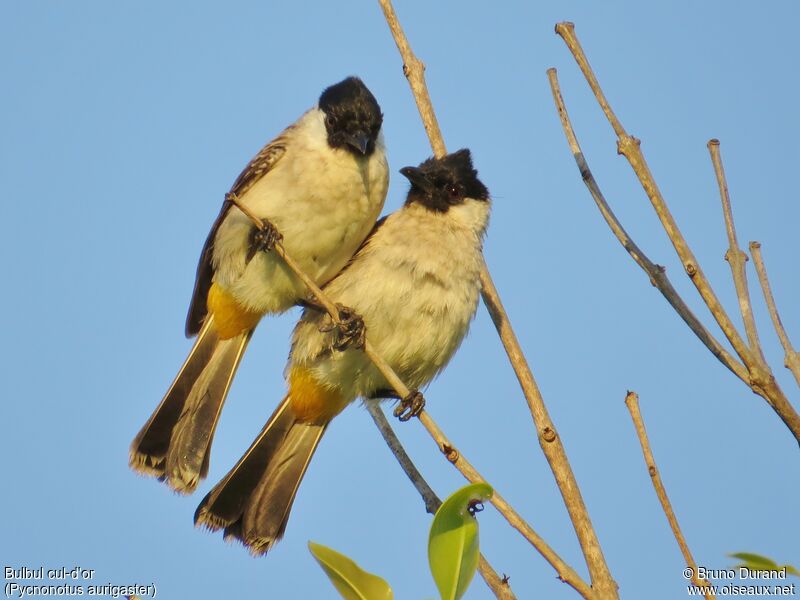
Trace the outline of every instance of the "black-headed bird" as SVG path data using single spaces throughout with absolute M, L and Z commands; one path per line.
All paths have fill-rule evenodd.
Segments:
M 186 336 L 198 335 L 194 345 L 166 395 L 131 444 L 130 465 L 136 471 L 161 478 L 178 492 L 191 493 L 208 471 L 211 441 L 227 392 L 252 334 L 263 314 L 284 312 L 307 296 L 307 289 L 278 256 L 268 251 L 281 236 L 285 250 L 318 285 L 328 282 L 345 266 L 373 228 L 384 204 L 389 176 L 381 128 L 383 117 L 377 100 L 359 78 L 350 77 L 322 91 L 317 106 L 308 111 L 259 152 L 236 179 L 207 238 L 201 254 L 186 324 Z M 262 232 L 233 204 L 236 200 L 269 225 Z
M 363 320 L 369 342 L 414 392 L 401 401 L 400 411 L 419 411 L 419 390 L 443 369 L 462 342 L 475 313 L 480 292 L 479 274 L 482 266 L 482 242 L 490 214 L 489 193 L 474 171 L 469 150 L 464 149 L 439 159 L 430 159 L 417 166 L 400 170 L 412 182 L 404 207 L 380 221 L 346 268 L 323 288 L 328 298 L 355 311 Z M 283 535 L 297 489 L 316 448 L 330 421 L 353 400 L 392 397 L 388 384 L 360 347 L 352 346 L 338 352 L 336 332 L 330 331 L 327 314 L 312 306 L 306 308 L 293 333 L 292 347 L 286 372 L 288 393 L 243 457 L 203 500 L 195 513 L 195 522 L 213 530 L 224 528 L 226 537 L 238 538 L 255 554 L 265 553 Z

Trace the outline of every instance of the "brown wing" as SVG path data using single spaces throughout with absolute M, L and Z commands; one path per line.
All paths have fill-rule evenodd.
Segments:
M 292 125 L 282 132 L 278 137 L 262 148 L 239 175 L 230 190 L 230 192 L 240 197 L 244 195 L 248 189 L 269 171 L 273 168 L 286 151 L 287 133 L 295 127 Z
M 213 268 L 212 261 L 215 238 L 219 228 L 233 205 L 229 200 L 225 200 L 219 213 L 208 235 L 201 253 L 197 269 L 194 288 L 187 316 L 185 331 L 187 337 L 192 337 L 199 332 L 208 310 L 207 303 L 207 296 L 213 280 Z M 235 181 L 229 193 L 242 197 L 261 177 L 271 170 L 284 154 L 286 150 L 286 133 L 294 126 L 290 126 L 283 133 L 268 144 L 251 160 Z

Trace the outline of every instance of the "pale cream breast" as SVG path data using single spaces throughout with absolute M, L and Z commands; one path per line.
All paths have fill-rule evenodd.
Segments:
M 325 284 L 346 264 L 371 229 L 383 206 L 389 178 L 382 137 L 378 141 L 376 151 L 369 157 L 356 157 L 349 151 L 328 147 L 322 112 L 312 110 L 305 114 L 287 134 L 287 151 L 275 167 L 247 191 L 241 200 L 256 214 L 271 221 L 283 235 L 283 244 L 287 251 L 318 284 Z M 307 294 L 304 287 L 275 255 L 260 253 L 245 265 L 252 225 L 240 212 L 230 215 L 220 228 L 215 244 L 215 278 L 246 306 L 254 310 L 272 312 L 286 310 Z
M 390 216 L 353 263 L 325 289 L 331 298 L 353 308 L 364 318 L 370 342 L 410 387 L 420 387 L 428 383 L 447 363 L 463 340 L 476 309 L 480 290 L 479 275 L 482 262 L 481 241 L 488 217 L 488 202 L 467 201 L 473 206 L 457 213 L 433 213 L 418 205 L 411 205 Z M 361 350 L 329 353 L 330 336 L 319 332 L 315 318 L 308 312 L 306 321 L 299 324 L 295 333 L 291 362 L 311 368 L 320 382 L 340 387 L 346 397 L 368 396 L 377 390 L 389 386 Z

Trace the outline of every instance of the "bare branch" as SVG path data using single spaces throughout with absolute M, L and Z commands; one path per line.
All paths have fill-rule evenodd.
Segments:
M 751 241 L 749 246 L 762 289 L 774 327 L 785 353 L 784 364 L 793 374 L 800 387 L 800 353 L 794 350 L 779 316 L 761 253 L 761 244 L 755 241 Z
M 640 413 L 638 396 L 635 392 L 629 391 L 626 396 L 625 403 L 631 415 L 642 450 L 651 480 L 670 526 L 688 567 L 693 571 L 691 581 L 698 587 L 710 586 L 708 581 L 699 577 L 697 565 L 685 540 L 670 502 L 664 485 L 660 477 L 649 442 L 643 420 Z M 715 596 L 707 592 L 703 595 L 709 600 L 713 600 Z
M 726 230 L 729 242 L 729 247 L 724 257 L 729 263 L 731 269 L 742 317 L 750 348 L 754 352 L 754 359 L 760 359 L 762 363 L 766 363 L 761 347 L 753 314 L 745 266 L 748 258 L 745 252 L 739 247 L 736 234 L 728 188 L 721 157 L 719 140 L 713 139 L 707 143 L 719 188 Z
M 559 86 L 556 69 L 552 68 L 547 71 L 553 95 L 565 135 L 584 182 L 605 220 L 618 240 L 633 259 L 647 274 L 653 286 L 657 288 L 691 330 L 720 362 L 746 383 L 750 383 L 747 370 L 737 359 L 727 352 L 698 319 L 675 290 L 666 274 L 665 268 L 652 262 L 631 238 L 609 206 L 586 161 L 574 132 Z
M 611 576 L 578 486 L 560 439 L 548 414 L 542 398 L 485 263 L 480 274 L 483 300 L 490 314 L 522 388 L 539 434 L 538 439 L 555 477 L 583 552 L 591 577 L 593 590 L 602 598 L 618 598 L 617 585 Z M 379 0 L 388 24 L 404 63 L 403 70 L 410 86 L 435 155 L 442 156 L 447 152 L 439 129 L 424 77 L 424 65 L 414 54 L 402 29 L 390 0 Z M 419 419 L 425 423 L 422 414 Z
M 560 579 L 571 586 L 582 596 L 587 599 L 594 598 L 598 599 L 604 597 L 587 585 L 573 569 L 561 559 L 549 545 L 533 530 L 495 489 L 491 502 L 512 527 L 522 534 L 557 572 Z M 467 459 L 462 455 L 444 434 L 427 412 L 423 411 L 419 416 L 420 421 L 437 444 L 438 448 L 445 456 L 462 474 L 470 482 L 477 482 L 486 481 Z
M 561 23 L 556 26 L 556 31 L 564 40 L 574 57 L 618 137 L 618 152 L 626 157 L 640 181 L 689 276 L 739 356 L 747 363 L 744 357 L 749 357 L 749 351 L 712 289 L 691 250 L 680 232 L 663 198 L 640 148 L 640 141 L 627 133 L 612 111 L 604 95 L 575 34 L 573 23 Z
M 800 441 L 800 416 L 789 402 L 767 365 L 757 358 L 741 337 L 709 283 L 693 253 L 682 235 L 663 198 L 640 148 L 640 141 L 626 132 L 612 111 L 601 89 L 575 34 L 573 23 L 564 22 L 556 25 L 556 33 L 562 37 L 574 57 L 618 137 L 618 152 L 626 157 L 638 178 L 691 280 L 728 340 L 747 369 L 749 378 L 748 384 L 753 391 L 765 399 L 787 426 L 799 443 Z
M 366 407 L 384 440 L 403 470 L 419 493 L 423 500 L 428 513 L 435 514 L 442 502 L 418 470 L 404 448 L 384 414 L 378 402 L 368 400 Z M 501 600 L 516 600 L 506 577 L 501 578 L 481 553 L 478 568 L 479 572 L 496 597 Z
M 339 315 L 336 306 L 319 287 L 302 270 L 296 262 L 286 252 L 281 242 L 277 241 L 272 249 L 282 258 L 293 272 L 306 284 L 317 303 L 324 307 L 335 324 L 339 322 Z M 411 392 L 385 360 L 376 352 L 367 338 L 363 349 L 365 353 L 376 366 L 387 381 L 401 398 L 407 397 Z M 491 502 L 498 510 L 517 530 L 534 535 L 534 539 L 540 539 L 533 531 L 505 501 L 496 492 Z M 256 215 L 241 204 L 236 196 L 232 194 L 227 198 L 248 217 L 259 230 L 263 230 L 265 226 L 264 222 Z M 423 410 L 418 416 L 429 431 L 433 429 L 443 435 L 431 417 Z M 473 469 L 474 478 L 469 480 L 474 483 L 486 481 Z
M 386 20 L 404 63 L 403 70 L 411 88 L 420 115 L 435 156 L 440 157 L 445 156 L 447 152 L 429 94 L 424 76 L 425 65 L 413 52 L 403 31 L 393 6 L 390 0 L 378 0 L 382 9 Z
M 424 502 L 426 510 L 429 514 L 434 514 L 441 504 L 441 500 L 432 489 L 416 467 L 400 442 L 378 403 L 374 401 L 366 401 L 365 405 L 388 447 L 397 460 L 404 472 L 417 490 Z

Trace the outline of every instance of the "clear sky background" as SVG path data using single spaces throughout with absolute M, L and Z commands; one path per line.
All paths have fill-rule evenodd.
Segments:
M 432 154 L 377 2 L 69 2 L 43 0 L 0 4 L 0 175 L 3 281 L 0 297 L 3 430 L 0 442 L 4 479 L 0 503 L 0 565 L 95 568 L 95 583 L 155 583 L 162 598 L 335 598 L 335 592 L 306 549 L 308 539 L 335 547 L 391 582 L 399 599 L 434 597 L 425 551 L 430 518 L 363 409 L 353 405 L 332 425 L 303 482 L 285 538 L 267 558 L 253 559 L 243 549 L 191 525 L 195 506 L 245 449 L 284 392 L 282 373 L 296 311 L 263 322 L 238 373 L 216 436 L 209 479 L 193 497 L 181 497 L 127 469 L 128 444 L 163 395 L 190 347 L 182 329 L 200 248 L 229 186 L 255 151 L 311 106 L 324 87 L 352 73 L 362 76 L 382 105 L 392 177 L 386 211 L 400 207 L 408 186 L 397 170 Z M 734 564 L 726 553 L 745 550 L 800 564 L 798 445 L 775 414 L 702 347 L 614 239 L 581 183 L 554 109 L 544 70 L 557 66 L 566 101 L 590 165 L 618 215 L 652 260 L 666 265 L 676 287 L 716 333 L 625 160 L 616 155 L 615 139 L 553 25 L 571 19 L 611 102 L 628 131 L 638 136 L 675 217 L 723 301 L 739 323 L 728 265 L 722 259 L 727 244 L 716 185 L 705 143 L 720 137 L 741 242 L 760 240 L 785 325 L 800 346 L 800 204 L 796 188 L 800 99 L 796 2 L 420 2 L 398 2 L 399 15 L 417 54 L 426 62 L 431 93 L 449 149 L 468 146 L 495 202 L 486 247 L 487 260 L 566 448 L 611 569 L 626 598 L 676 599 L 686 595 L 682 560 L 653 492 L 623 399 L 627 389 L 638 390 L 659 467 L 699 564 L 718 569 Z M 586 573 L 563 503 L 539 448 L 523 397 L 485 310 L 480 306 L 471 333 L 446 372 L 426 390 L 429 411 L 460 449 L 565 560 Z M 490 506 L 480 516 L 483 550 L 497 570 L 508 574 L 519 599 L 578 597 Z M 396 428 L 433 488 L 445 496 L 464 483 L 415 421 Z M 800 395 L 787 370 L 756 286 L 752 295 L 766 353 L 795 407 Z M 477 577 L 468 599 L 490 597 Z

